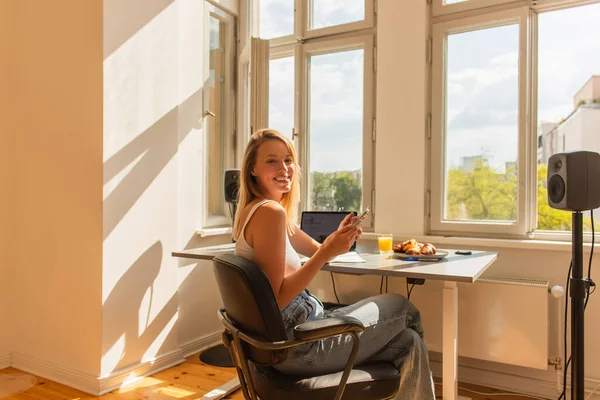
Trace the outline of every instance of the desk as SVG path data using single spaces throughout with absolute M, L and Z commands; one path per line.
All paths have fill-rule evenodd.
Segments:
M 366 263 L 334 263 L 325 265 L 322 270 L 347 274 L 366 275 L 381 275 L 395 277 L 421 278 L 444 281 L 443 296 L 443 333 L 442 362 L 443 375 L 443 400 L 457 400 L 457 388 L 458 384 L 457 369 L 458 304 L 458 291 L 457 282 L 474 283 L 497 258 L 497 253 L 493 252 L 475 251 L 469 256 L 455 255 L 454 250 L 448 249 L 449 256 L 437 262 L 413 261 L 404 261 L 387 254 L 372 253 L 373 248 L 359 246 L 357 250 Z M 203 248 L 191 249 L 172 253 L 173 256 L 192 259 L 211 260 L 218 255 L 232 253 L 234 248 L 234 244 L 228 244 Z

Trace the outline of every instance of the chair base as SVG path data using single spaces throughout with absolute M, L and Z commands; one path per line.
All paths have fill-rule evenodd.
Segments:
M 234 367 L 230 354 L 229 349 L 222 344 L 218 344 L 205 350 L 200 353 L 199 358 L 203 363 L 214 366 L 223 367 L 227 367 L 231 368 Z

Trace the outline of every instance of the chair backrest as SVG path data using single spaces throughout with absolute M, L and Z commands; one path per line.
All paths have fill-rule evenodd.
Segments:
M 268 279 L 260 267 L 255 263 L 244 258 L 230 254 L 224 254 L 213 259 L 214 272 L 222 300 L 227 316 L 236 327 L 246 334 L 258 340 L 271 342 L 287 340 L 286 333 L 278 305 Z M 272 365 L 285 359 L 285 351 L 274 352 L 257 349 L 247 344 L 244 349 L 246 356 L 257 364 L 262 365 Z

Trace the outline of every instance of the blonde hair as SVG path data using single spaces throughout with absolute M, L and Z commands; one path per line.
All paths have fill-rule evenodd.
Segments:
M 264 195 L 257 179 L 251 174 L 256 162 L 258 150 L 263 143 L 270 140 L 279 140 L 285 144 L 292 158 L 292 162 L 295 167 L 295 172 L 292 178 L 291 188 L 289 192 L 283 194 L 280 203 L 286 212 L 286 226 L 289 233 L 292 233 L 297 214 L 297 210 L 300 196 L 300 188 L 299 183 L 301 171 L 297 161 L 297 154 L 291 141 L 279 132 L 271 129 L 263 129 L 257 131 L 251 136 L 246 148 L 240 174 L 240 185 L 238 195 L 238 203 L 235 215 L 234 230 L 234 234 L 236 241 L 242 224 L 241 217 L 244 210 L 248 204 L 257 198 L 262 198 Z

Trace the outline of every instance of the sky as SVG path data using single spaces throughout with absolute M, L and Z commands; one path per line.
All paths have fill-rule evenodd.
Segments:
M 448 37 L 447 92 L 447 167 L 458 167 L 461 157 L 485 154 L 494 168 L 502 171 L 506 162 L 514 162 L 517 156 L 518 62 L 518 25 L 509 25 L 452 35 Z M 310 61 L 310 109 L 311 149 L 310 171 L 354 170 L 360 168 L 362 157 L 362 101 L 363 55 L 362 49 L 312 57 Z M 592 75 L 600 75 L 600 10 L 600 3 L 539 14 L 538 93 L 538 122 L 545 121 L 557 122 L 573 110 L 573 96 Z M 291 129 L 293 125 L 294 65 L 292 58 L 270 61 L 270 126 L 291 136 Z M 261 37 L 270 38 L 293 33 L 293 0 L 261 0 Z M 364 0 L 315 0 L 315 28 L 362 19 L 364 15 Z

